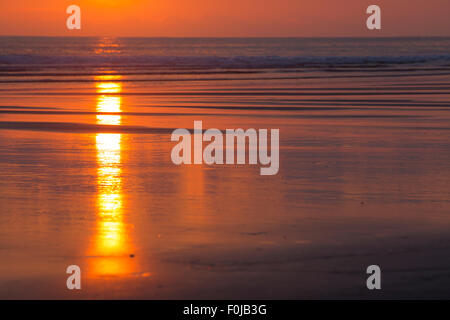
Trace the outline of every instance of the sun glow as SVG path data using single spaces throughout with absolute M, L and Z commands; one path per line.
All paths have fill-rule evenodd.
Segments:
M 120 93 L 121 89 L 121 87 L 120 83 L 108 82 L 99 82 L 101 83 L 97 83 L 96 87 L 98 93 Z M 108 78 L 112 77 L 113 78 L 118 76 L 101 76 L 101 78 L 103 78 L 108 77 Z

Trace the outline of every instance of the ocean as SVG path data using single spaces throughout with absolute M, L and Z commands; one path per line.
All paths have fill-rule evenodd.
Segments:
M 77 298 L 214 299 L 350 298 L 373 297 L 365 286 L 366 268 L 374 263 L 383 269 L 383 298 L 415 298 L 448 297 L 450 293 L 450 231 L 450 38 L 194 38 L 0 37 L 0 298 Z M 178 128 L 191 129 L 195 120 L 202 120 L 204 128 L 280 129 L 280 171 L 274 176 L 260 176 L 259 165 L 174 165 L 169 156 L 175 143 L 170 140 L 171 132 Z M 67 265 L 80 265 L 85 288 L 75 295 L 65 287 Z

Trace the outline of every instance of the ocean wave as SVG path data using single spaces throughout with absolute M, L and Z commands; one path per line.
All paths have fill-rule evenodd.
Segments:
M 0 66 L 48 66 L 53 68 L 82 67 L 88 68 L 93 67 L 110 67 L 143 68 L 192 69 L 244 69 L 297 68 L 318 67 L 369 66 L 414 64 L 450 65 L 450 54 L 432 55 L 388 56 L 294 56 L 290 57 L 276 56 L 234 56 L 230 57 L 210 56 L 124 56 L 118 55 L 106 56 L 102 55 L 90 56 L 56 56 L 34 55 L 13 55 L 0 55 Z

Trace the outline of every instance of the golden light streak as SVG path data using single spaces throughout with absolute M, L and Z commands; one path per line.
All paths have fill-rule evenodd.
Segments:
M 97 157 L 97 225 L 93 248 L 90 254 L 94 258 L 89 270 L 90 276 L 110 276 L 127 275 L 133 272 L 135 267 L 134 259 L 129 255 L 133 253 L 129 240 L 127 225 L 124 221 L 122 179 L 122 160 L 121 156 L 122 134 L 98 133 L 95 138 Z M 96 111 L 100 113 L 119 113 L 114 115 L 108 114 L 101 114 L 96 117 L 97 124 L 106 125 L 121 125 L 121 117 L 120 113 L 122 101 L 120 96 L 114 95 L 122 91 L 121 83 L 110 81 L 119 79 L 115 76 L 101 76 L 95 79 L 109 81 L 96 83 L 96 89 L 99 94 L 96 105 Z

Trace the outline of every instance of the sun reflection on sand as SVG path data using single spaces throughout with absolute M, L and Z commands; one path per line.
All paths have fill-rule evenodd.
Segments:
M 97 200 L 97 227 L 92 251 L 90 255 L 94 257 L 93 264 L 89 269 L 89 273 L 93 276 L 114 276 L 130 274 L 135 271 L 135 260 L 129 255 L 133 253 L 133 249 L 129 240 L 128 226 L 124 221 L 123 204 L 121 156 L 122 134 L 100 133 L 96 135 L 97 165 L 97 185 L 98 189 Z M 120 113 L 122 102 L 121 97 L 113 94 L 121 93 L 122 88 L 120 83 L 112 80 L 118 80 L 116 76 L 103 76 L 95 78 L 105 82 L 98 82 L 96 88 L 98 95 L 96 106 L 96 111 L 100 113 Z M 97 124 L 106 125 L 121 125 L 121 115 L 99 114 L 96 118 Z

